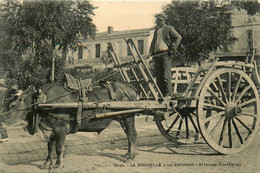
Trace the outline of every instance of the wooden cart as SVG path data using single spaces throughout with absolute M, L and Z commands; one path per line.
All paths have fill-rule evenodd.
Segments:
M 257 87 L 259 87 L 259 78 L 254 57 L 255 50 L 248 54 L 244 61 L 226 61 L 224 58 L 205 61 L 202 65 L 196 72 L 194 68 L 181 67 L 172 69 L 173 73 L 173 77 L 174 93 L 186 86 L 185 92 L 181 95 L 176 97 L 179 103 L 183 102 L 178 111 L 161 118 L 156 118 L 155 121 L 160 131 L 165 137 L 171 141 L 179 140 L 185 142 L 194 142 L 202 135 L 206 142 L 216 151 L 223 154 L 232 154 L 240 152 L 250 144 L 258 130 L 260 105 Z
M 171 101 L 165 100 L 146 62 L 142 57 L 135 45 L 133 39 L 125 39 L 128 47 L 132 54 L 133 61 L 124 63 L 121 63 L 114 50 L 112 44 L 107 45 L 109 52 L 123 80 L 139 88 L 140 94 L 139 100 L 135 101 L 128 101 L 94 102 L 83 102 L 82 109 L 92 109 L 103 108 L 111 111 L 108 113 L 101 113 L 93 115 L 97 118 L 100 118 L 132 113 L 137 113 L 153 115 L 157 126 L 162 134 L 169 140 L 174 142 L 184 140 L 189 141 L 198 139 L 201 135 L 210 146 L 219 153 L 226 154 L 232 154 L 237 153 L 245 149 L 253 140 L 259 126 L 260 104 L 257 86 L 259 86 L 259 79 L 255 61 L 254 60 L 254 51 L 250 53 L 244 61 L 232 60 L 227 61 L 216 58 L 204 61 L 198 69 L 183 67 L 172 69 L 173 77 L 174 96 Z M 78 107 L 78 102 L 73 103 L 68 103 L 38 104 L 42 108 L 65 108 Z M 182 89 L 181 93 L 177 90 Z

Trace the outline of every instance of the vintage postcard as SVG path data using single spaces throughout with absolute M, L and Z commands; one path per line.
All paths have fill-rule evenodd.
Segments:
M 102 173 L 137 173 L 204 172 L 209 173 L 230 172 L 253 173 L 260 172 L 259 137 L 260 95 L 260 1 L 195 0 L 41 0 L 0 0 L 0 107 L 0 172 L 21 173 L 35 172 Z

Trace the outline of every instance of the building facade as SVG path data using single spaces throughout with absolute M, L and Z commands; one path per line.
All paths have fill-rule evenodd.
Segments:
M 113 64 L 110 56 L 107 52 L 108 43 L 112 44 L 116 54 L 121 60 L 123 62 L 131 61 L 132 57 L 130 52 L 125 42 L 124 38 L 131 38 L 134 42 L 138 49 L 141 55 L 147 56 L 149 52 L 149 47 L 151 42 L 153 29 L 142 29 L 123 31 L 113 31 L 113 27 L 108 27 L 107 32 L 98 33 L 94 39 L 89 39 L 86 41 L 82 41 L 82 44 L 78 46 L 77 51 L 71 51 L 66 54 L 67 67 L 70 68 L 75 67 L 79 67 L 92 69 L 97 69 L 112 68 Z
M 255 59 L 258 67 L 258 73 L 260 70 L 260 17 L 259 13 L 255 15 L 248 15 L 246 10 L 232 10 L 232 26 L 234 27 L 233 32 L 234 32 L 234 36 L 238 38 L 238 41 L 233 45 L 229 46 L 227 50 L 224 51 L 218 50 L 216 54 L 221 57 L 222 56 L 241 57 L 245 57 L 248 51 L 253 50 L 251 49 L 256 49 L 255 55 Z

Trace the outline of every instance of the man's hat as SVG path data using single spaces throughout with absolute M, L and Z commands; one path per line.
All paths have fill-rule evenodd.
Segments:
M 157 14 L 155 17 L 160 20 L 165 21 L 166 21 L 167 17 L 165 14 L 161 13 L 162 14 Z

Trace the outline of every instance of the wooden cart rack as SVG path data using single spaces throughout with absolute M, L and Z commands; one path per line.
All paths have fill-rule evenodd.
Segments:
M 131 113 L 153 114 L 155 122 L 163 136 L 173 142 L 186 142 L 195 141 L 202 136 L 209 145 L 211 147 L 218 152 L 224 154 L 232 154 L 237 153 L 245 149 L 253 140 L 259 126 L 260 104 L 257 86 L 259 87 L 259 78 L 256 65 L 254 58 L 255 50 L 248 53 L 244 61 L 233 60 L 229 61 L 222 60 L 218 58 L 205 60 L 198 69 L 187 67 L 172 68 L 173 76 L 172 81 L 173 85 L 174 97 L 169 101 L 165 100 L 151 72 L 148 67 L 145 59 L 141 56 L 132 39 L 125 39 L 127 45 L 133 57 L 133 61 L 124 63 L 118 58 L 111 43 L 108 44 L 108 50 L 113 59 L 116 67 L 125 82 L 137 86 L 140 92 L 140 98 L 136 101 L 119 101 L 103 102 L 99 103 L 95 102 L 83 102 L 83 109 L 91 109 L 104 108 L 112 111 L 108 113 L 103 113 L 95 114 L 96 119 L 105 117 Z M 42 108 L 78 108 L 78 102 L 73 103 L 38 104 Z M 183 90 L 180 94 L 179 90 Z

